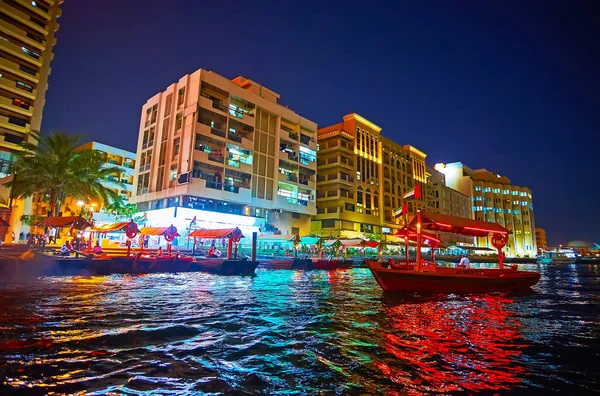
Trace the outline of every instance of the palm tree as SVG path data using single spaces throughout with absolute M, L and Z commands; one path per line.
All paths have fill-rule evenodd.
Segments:
M 72 136 L 66 133 L 58 133 L 46 136 L 41 136 L 34 132 L 33 137 L 38 141 L 37 145 L 30 142 L 21 143 L 23 150 L 14 154 L 16 158 L 12 167 L 13 180 L 8 184 L 12 189 L 12 196 L 17 197 L 31 197 L 35 192 L 46 198 L 50 205 L 52 215 L 57 216 L 67 197 L 88 201 L 95 200 L 106 206 L 121 202 L 121 197 L 115 192 L 101 184 L 108 179 L 111 174 L 120 173 L 120 169 L 116 167 L 105 167 L 105 160 L 100 152 L 93 150 L 87 150 L 75 151 L 81 136 Z

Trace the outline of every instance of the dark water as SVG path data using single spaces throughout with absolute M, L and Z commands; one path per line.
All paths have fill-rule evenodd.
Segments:
M 202 394 L 206 393 L 253 394 L 397 394 L 429 392 L 479 392 L 589 393 L 599 390 L 600 286 L 598 265 L 542 267 L 542 280 L 532 293 L 521 295 L 440 296 L 391 298 L 383 294 L 368 270 L 311 271 L 259 270 L 256 277 L 223 277 L 201 273 L 131 276 L 47 278 L 19 283 L 4 282 L 0 287 L 0 393 L 32 394 L 89 392 L 93 394 Z

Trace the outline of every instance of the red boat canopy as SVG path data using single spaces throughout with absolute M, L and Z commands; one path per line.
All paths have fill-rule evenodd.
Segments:
M 509 230 L 495 223 L 479 221 L 480 220 L 469 219 L 446 215 L 426 212 L 421 212 L 421 229 L 444 232 L 448 232 L 471 236 L 483 237 L 492 234 L 510 234 Z M 417 215 L 409 222 L 409 227 L 416 228 L 417 224 Z
M 97 226 L 92 228 L 91 231 L 96 232 L 105 233 L 109 232 L 113 232 L 121 230 L 127 226 L 130 222 L 117 222 L 119 223 L 107 224 L 101 226 Z
M 43 220 L 36 224 L 36 226 L 43 227 L 63 227 L 72 226 L 77 229 L 82 230 L 91 226 L 91 224 L 86 220 L 79 216 L 69 216 L 65 217 L 49 217 Z
M 189 237 L 210 238 L 228 238 L 233 236 L 234 231 L 237 228 L 229 228 L 225 229 L 199 229 L 192 231 L 189 235 Z M 243 234 L 241 237 L 244 238 Z
M 401 228 L 394 236 L 399 238 L 403 238 L 407 237 L 409 241 L 417 242 L 417 233 L 415 228 L 408 226 L 408 232 L 406 232 L 406 227 Z M 436 235 L 422 231 L 422 236 L 428 245 L 432 247 L 436 247 L 442 242 Z
M 140 230 L 140 234 L 145 235 L 161 236 L 167 232 L 167 230 L 171 227 L 145 227 Z M 179 232 L 178 234 L 177 232 L 176 236 L 180 236 Z

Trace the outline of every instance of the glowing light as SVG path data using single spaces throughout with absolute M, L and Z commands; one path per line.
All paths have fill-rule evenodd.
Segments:
M 77 206 L 82 207 L 84 205 L 84 201 L 80 200 L 79 199 L 76 203 Z
M 488 233 L 491 232 L 499 232 L 497 231 L 492 231 L 494 230 L 480 228 L 474 227 L 464 227 L 464 229 L 467 229 L 476 231 L 480 231 Z M 505 231 L 503 231 L 499 233 L 508 233 Z
M 438 223 L 440 222 L 436 223 L 436 225 L 445 227 L 452 228 L 452 226 L 448 224 L 442 223 Z

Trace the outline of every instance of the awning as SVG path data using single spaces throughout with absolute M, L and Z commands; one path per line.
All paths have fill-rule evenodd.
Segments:
M 43 227 L 63 227 L 72 226 L 77 229 L 82 230 L 91 226 L 91 224 L 86 220 L 79 216 L 69 216 L 65 217 L 49 217 L 43 220 L 36 224 L 36 226 Z
M 262 234 L 257 237 L 258 241 L 264 242 L 268 241 L 277 242 L 292 242 L 295 236 L 293 235 L 282 235 L 266 234 Z
M 426 212 L 421 212 L 421 227 L 426 230 L 455 233 L 464 235 L 482 237 L 492 234 L 510 234 L 509 230 L 495 223 L 481 221 L 477 220 Z M 409 224 L 409 227 L 415 228 L 417 224 L 417 215 L 415 215 Z
M 188 235 L 189 237 L 208 238 L 228 238 L 233 236 L 231 235 L 235 232 L 236 228 L 228 228 L 226 229 L 198 229 L 193 231 Z M 240 238 L 244 238 L 243 234 Z
M 167 230 L 171 227 L 145 227 L 140 230 L 140 234 L 144 235 L 161 236 L 167 232 Z M 178 234 L 177 232 L 176 236 L 180 236 L 179 232 Z
M 126 227 L 130 222 L 119 222 L 117 223 L 107 224 L 99 226 L 96 226 L 91 229 L 92 232 L 98 232 L 103 233 L 119 231 Z
M 403 238 L 407 237 L 409 241 L 417 241 L 417 233 L 415 228 L 408 226 L 408 232 L 406 232 L 406 227 L 401 228 L 394 236 L 399 238 Z M 427 241 L 432 241 L 437 247 L 441 242 L 438 236 L 421 230 L 421 234 L 424 242 L 429 244 L 431 246 Z

